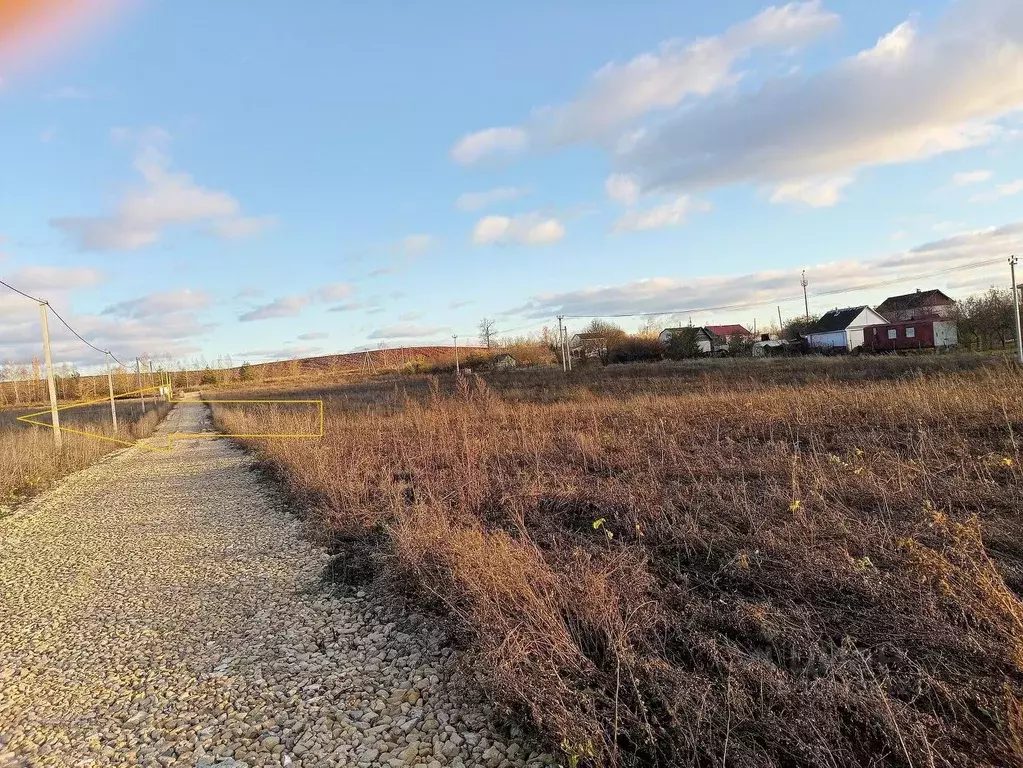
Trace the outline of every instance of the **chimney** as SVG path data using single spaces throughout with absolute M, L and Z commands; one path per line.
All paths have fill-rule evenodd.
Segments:
M 921 293 L 921 291 L 918 287 L 916 290 L 916 293 Z

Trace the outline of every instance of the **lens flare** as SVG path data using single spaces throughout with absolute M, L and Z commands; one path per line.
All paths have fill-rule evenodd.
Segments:
M 5 78 L 14 73 L 53 59 L 82 41 L 127 5 L 126 0 L 0 0 L 0 76 Z

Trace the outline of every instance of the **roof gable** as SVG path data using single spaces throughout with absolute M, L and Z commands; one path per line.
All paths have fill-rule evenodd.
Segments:
M 806 332 L 807 334 L 826 333 L 842 331 L 849 327 L 855 320 L 867 308 L 864 304 L 863 306 L 831 310 L 822 315 L 816 324 Z
M 730 324 L 728 325 L 718 325 L 706 326 L 706 330 L 712 334 L 720 337 L 743 336 L 747 336 L 752 335 L 750 331 L 740 324 Z
M 946 305 L 956 303 L 939 289 L 932 289 L 925 291 L 916 291 L 911 293 L 888 297 L 878 306 L 876 311 L 882 314 L 886 312 L 912 310 L 926 307 Z

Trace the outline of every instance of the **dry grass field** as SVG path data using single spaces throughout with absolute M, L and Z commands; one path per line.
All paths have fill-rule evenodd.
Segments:
M 58 453 L 55 448 L 51 428 L 17 422 L 18 416 L 39 412 L 43 407 L 38 406 L 30 409 L 5 409 L 0 412 L 0 517 L 14 505 L 51 485 L 62 477 L 86 467 L 104 455 L 124 446 L 114 443 L 69 433 L 64 433 L 62 450 Z M 115 436 L 121 440 L 132 441 L 151 434 L 170 406 L 160 402 L 155 410 L 150 402 L 144 417 L 138 401 L 118 402 L 119 433 Z M 110 437 L 114 436 L 110 422 L 109 404 L 94 404 L 61 412 L 61 425 Z M 48 415 L 39 421 L 49 421 Z
M 445 615 L 495 699 L 565 753 L 565 764 L 697 766 L 1023 766 L 1023 454 L 1023 378 L 1018 367 L 974 356 L 733 362 L 607 368 L 564 377 L 559 370 L 521 371 L 488 378 L 393 378 L 288 394 L 326 399 L 326 436 L 321 440 L 248 440 L 264 466 L 309 513 L 339 556 L 336 577 L 355 584 L 371 579 Z M 300 427 L 293 417 L 262 407 L 220 405 L 214 413 L 223 430 L 240 432 Z

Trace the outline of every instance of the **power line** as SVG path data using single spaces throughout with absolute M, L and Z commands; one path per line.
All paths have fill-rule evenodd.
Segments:
M 565 315 L 569 319 L 607 318 L 620 318 L 682 314 L 747 309 L 802 299 L 802 293 L 788 296 L 771 298 L 761 301 L 706 307 L 625 313 L 595 314 Z M 923 279 L 953 272 L 979 268 L 1002 263 L 1002 258 L 996 258 L 905 277 L 901 277 L 854 287 L 836 289 L 810 295 L 815 298 L 865 290 L 915 280 Z
M 32 296 L 1 280 L 0 279 L 0 284 L 21 295 L 25 297 L 38 303 L 47 303 L 42 300 Z
M 70 325 L 47 301 L 31 295 L 15 287 L 4 281 L 0 280 L 0 285 L 5 287 L 26 298 L 46 306 L 51 313 L 79 340 L 84 344 L 94 350 L 104 355 L 108 355 L 121 366 L 126 368 L 126 365 L 113 355 L 111 351 L 102 349 L 87 340 Z

